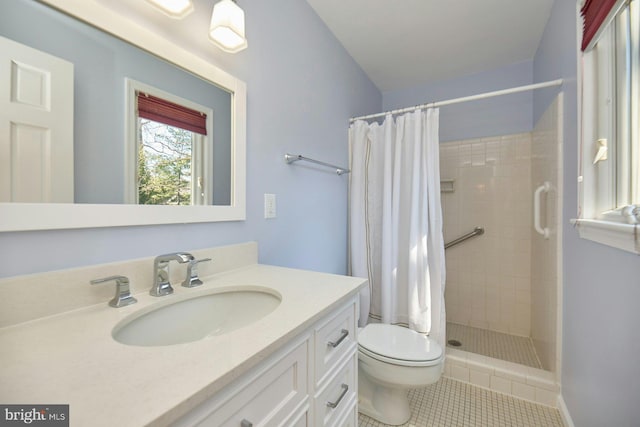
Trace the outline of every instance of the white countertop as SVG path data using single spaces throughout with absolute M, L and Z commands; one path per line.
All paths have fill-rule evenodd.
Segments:
M 69 404 L 71 426 L 119 426 L 166 425 L 184 414 L 271 354 L 286 342 L 355 293 L 366 283 L 364 279 L 255 264 L 250 266 L 202 278 L 205 285 L 187 290 L 176 283 L 174 295 L 158 298 L 142 293 L 136 294 L 137 304 L 117 309 L 110 307 L 105 303 L 0 329 L 0 402 L 4 404 Z M 257 322 L 224 335 L 208 337 L 196 342 L 169 346 L 153 347 L 126 346 L 117 342 L 111 336 L 111 329 L 125 317 L 152 304 L 165 303 L 173 298 L 205 292 L 230 286 L 259 286 L 273 289 L 282 296 L 281 304 L 271 313 Z

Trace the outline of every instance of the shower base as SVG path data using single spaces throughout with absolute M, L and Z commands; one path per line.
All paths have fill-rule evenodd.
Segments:
M 447 329 L 446 333 L 448 342 L 457 342 L 461 345 L 455 345 L 447 344 L 448 347 L 510 362 L 516 363 L 538 369 L 542 369 L 542 366 L 536 353 L 532 342 L 530 338 L 511 335 L 453 323 L 447 322 Z

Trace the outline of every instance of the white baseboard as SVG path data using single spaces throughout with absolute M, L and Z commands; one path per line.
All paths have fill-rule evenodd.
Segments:
M 566 427 L 575 427 L 574 423 L 573 422 L 568 409 L 564 401 L 562 394 L 559 394 L 558 399 L 558 408 L 560 412 L 561 416 Z

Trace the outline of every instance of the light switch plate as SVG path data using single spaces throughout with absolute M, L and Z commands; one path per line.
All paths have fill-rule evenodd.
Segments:
M 276 218 L 276 194 L 268 194 L 264 193 L 264 219 Z

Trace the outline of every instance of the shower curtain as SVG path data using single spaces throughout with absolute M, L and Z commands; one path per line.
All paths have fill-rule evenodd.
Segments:
M 419 332 L 427 333 L 444 346 L 445 332 L 445 309 L 444 304 L 445 264 L 440 195 L 439 144 L 438 137 L 439 109 L 430 109 L 406 114 L 395 119 L 388 114 L 382 124 L 356 121 L 349 128 L 349 146 L 351 163 L 349 209 L 349 259 L 352 276 L 368 277 L 370 286 L 361 293 L 361 306 L 360 325 L 364 326 L 369 320 L 404 325 Z

